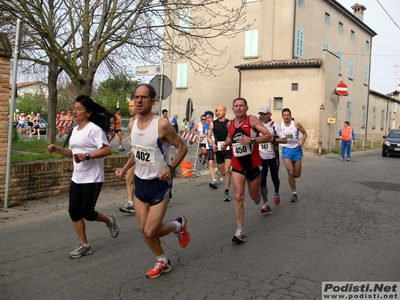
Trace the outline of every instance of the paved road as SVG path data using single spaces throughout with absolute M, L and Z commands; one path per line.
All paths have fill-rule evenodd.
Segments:
M 118 208 L 126 199 L 125 190 L 106 189 L 101 192 L 98 209 L 104 213 L 115 212 L 121 229 L 119 237 L 112 239 L 105 225 L 94 223 L 87 224 L 87 232 L 94 251 L 93 255 L 74 260 L 68 259 L 68 254 L 75 246 L 77 239 L 67 213 L 67 195 L 26 204 L 0 212 L 0 300 L 29 299 L 320 299 L 321 281 L 400 281 L 400 274 L 398 248 L 400 241 L 400 172 L 400 158 L 382 158 L 379 150 L 354 153 L 351 162 L 340 162 L 337 155 L 319 156 L 306 153 L 303 166 L 303 175 L 298 181 L 299 202 L 289 203 L 290 193 L 285 169 L 281 171 L 281 187 L 282 203 L 270 213 L 261 215 L 260 210 L 246 195 L 245 229 L 248 239 L 246 243 L 237 246 L 230 242 L 235 230 L 232 202 L 223 202 L 223 189 L 211 190 L 208 186 L 208 176 L 176 180 L 166 220 L 172 220 L 182 213 L 187 215 L 192 239 L 187 248 L 181 249 L 175 236 L 166 236 L 162 241 L 173 268 L 172 272 L 155 279 L 145 278 L 146 271 L 154 265 L 155 259 L 143 242 L 135 216 L 119 213 Z

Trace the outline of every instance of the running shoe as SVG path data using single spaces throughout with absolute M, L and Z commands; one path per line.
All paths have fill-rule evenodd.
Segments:
M 134 205 L 130 205 L 128 201 L 124 206 L 119 207 L 119 211 L 121 212 L 128 213 L 135 213 Z
M 279 205 L 280 203 L 280 197 L 279 193 L 274 193 L 274 203 L 275 205 Z
M 264 203 L 261 209 L 261 213 L 263 213 L 270 212 L 271 210 L 271 209 L 268 203 Z
M 239 243 L 244 243 L 246 240 L 245 234 L 243 230 L 239 229 L 236 229 L 236 232 L 232 239 L 232 242 Z
M 292 194 L 292 196 L 290 200 L 290 202 L 297 202 L 298 198 L 297 193 L 293 193 L 295 194 Z
M 340 157 L 340 160 L 343 160 L 343 157 Z
M 154 267 L 147 272 L 146 275 L 149 278 L 155 278 L 159 277 L 162 273 L 167 273 L 171 271 L 172 269 L 171 264 L 169 259 L 167 263 L 166 262 L 165 264 L 163 260 L 158 260 Z
M 180 230 L 175 234 L 177 234 L 180 246 L 181 247 L 183 248 L 187 246 L 190 240 L 190 234 L 187 229 L 187 218 L 183 215 L 179 217 L 175 220 L 182 224 L 181 230 Z
M 88 255 L 91 255 L 92 253 L 90 244 L 87 244 L 87 246 L 85 246 L 81 244 L 79 244 L 74 251 L 70 252 L 69 257 L 72 259 L 80 258 L 80 257 Z
M 216 173 L 218 177 L 218 179 L 221 183 L 223 180 L 224 179 L 219 170 L 217 170 Z
M 204 161 L 202 165 L 204 165 L 202 166 L 206 168 L 207 167 L 207 163 Z
M 218 188 L 217 184 L 218 183 L 214 180 L 210 182 L 209 185 L 210 188 L 217 189 Z
M 350 161 L 350 158 L 347 158 L 347 161 Z
M 229 193 L 230 192 L 225 192 L 224 195 L 224 201 L 227 202 L 231 201 L 231 199 Z
M 125 149 L 121 147 L 119 147 L 118 151 L 124 151 Z
M 106 225 L 109 228 L 111 236 L 114 238 L 116 238 L 118 235 L 119 231 L 119 227 L 116 221 L 115 213 L 114 215 L 113 213 L 106 216 L 110 217 L 112 220 L 113 221 Z

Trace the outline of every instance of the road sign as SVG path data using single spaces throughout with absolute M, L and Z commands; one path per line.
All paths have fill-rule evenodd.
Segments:
M 162 65 L 153 65 L 149 66 L 137 66 L 136 69 L 136 75 L 152 75 L 161 74 L 162 72 Z
M 162 98 L 163 100 L 167 98 L 171 95 L 172 91 L 172 83 L 168 77 L 164 75 L 162 75 L 163 77 L 163 83 Z M 150 82 L 149 82 L 151 86 L 153 86 L 156 91 L 157 95 L 157 99 L 160 100 L 160 91 L 161 75 L 156 75 L 156 76 L 152 78 Z
M 337 86 L 336 88 L 336 92 L 339 96 L 343 96 L 347 95 L 348 91 L 348 85 L 341 81 Z
M 330 124 L 335 124 L 336 122 L 336 118 L 328 118 L 327 123 Z

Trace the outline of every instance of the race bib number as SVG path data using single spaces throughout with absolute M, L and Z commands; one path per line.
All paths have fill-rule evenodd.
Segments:
M 250 144 L 247 144 L 243 145 L 239 143 L 234 143 L 233 145 L 232 143 L 233 149 L 233 153 L 235 157 L 241 157 L 252 154 L 251 153 L 251 151 Z
M 260 143 L 259 146 L 259 150 L 266 151 L 272 152 L 270 151 L 274 150 L 272 148 L 272 143 Z
M 295 139 L 295 133 L 293 132 L 287 132 L 286 135 L 286 139 L 289 141 Z
M 217 150 L 219 151 L 223 151 L 222 146 L 222 144 L 225 142 L 222 142 L 218 141 L 217 144 Z M 230 146 L 228 146 L 227 145 L 226 150 L 230 150 Z
M 139 164 L 146 165 L 155 165 L 155 149 L 152 147 L 145 147 L 137 145 L 135 145 L 131 147 L 133 151 L 135 156 L 135 162 Z

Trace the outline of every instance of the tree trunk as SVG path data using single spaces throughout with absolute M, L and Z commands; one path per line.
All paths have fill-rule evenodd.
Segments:
M 48 126 L 46 130 L 47 134 L 47 143 L 54 143 L 56 140 L 56 121 L 57 99 L 58 95 L 57 90 L 57 83 L 58 77 L 62 71 L 58 59 L 53 58 L 49 56 L 50 60 L 48 66 L 48 94 L 49 92 L 48 101 Z

